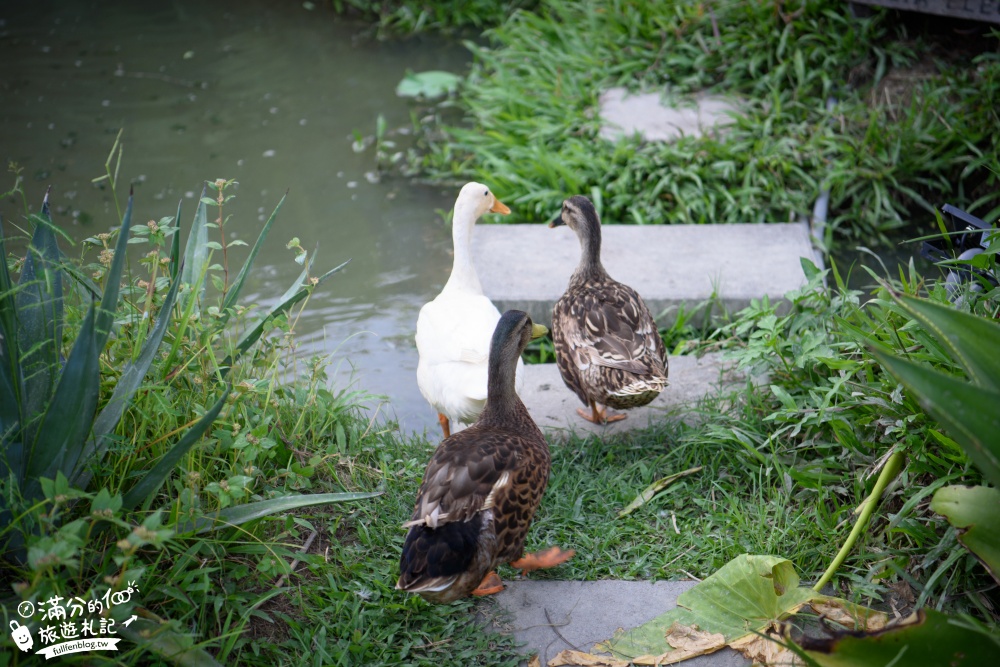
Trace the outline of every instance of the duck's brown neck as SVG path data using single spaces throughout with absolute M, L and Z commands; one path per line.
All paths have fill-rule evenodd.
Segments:
M 516 370 L 516 361 L 502 355 L 491 355 L 489 361 L 487 395 L 487 400 L 479 421 L 488 424 L 509 424 L 528 413 L 515 390 Z
M 579 239 L 581 247 L 581 259 L 571 278 L 572 283 L 592 281 L 607 278 L 607 274 L 601 262 L 601 232 L 599 223 L 587 219 L 579 231 Z

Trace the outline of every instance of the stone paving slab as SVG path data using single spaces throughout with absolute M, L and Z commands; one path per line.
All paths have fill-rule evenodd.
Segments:
M 511 632 L 518 641 L 527 643 L 521 650 L 526 656 L 537 653 L 543 666 L 565 648 L 591 652 L 595 643 L 611 638 L 618 628 L 629 629 L 640 625 L 675 607 L 678 596 L 696 584 L 692 581 L 654 582 L 605 580 L 589 582 L 569 581 L 539 581 L 526 579 L 506 582 L 508 587 L 494 598 L 496 604 L 510 614 L 505 618 L 502 614 L 494 621 L 501 632 Z M 680 663 L 692 667 L 746 667 L 752 663 L 730 648 L 711 654 Z
M 684 408 L 693 404 L 710 392 L 740 386 L 746 380 L 743 375 L 725 369 L 721 353 L 710 353 L 699 358 L 693 355 L 669 357 L 669 386 L 649 405 L 626 411 L 627 419 L 605 425 L 597 425 L 583 419 L 575 411 L 584 406 L 577 396 L 566 387 L 555 364 L 525 364 L 525 383 L 520 395 L 536 424 L 546 433 L 590 433 L 605 437 L 626 431 L 646 427 L 654 420 L 659 420 L 670 414 L 685 419 Z
M 650 92 L 630 94 L 626 88 L 616 87 L 607 90 L 600 95 L 599 101 L 602 124 L 599 134 L 601 138 L 612 141 L 638 133 L 647 141 L 671 141 L 684 136 L 697 137 L 716 128 L 722 128 L 734 122 L 734 116 L 740 113 L 736 104 L 729 98 L 704 93 L 673 99 L 658 92 Z
M 715 294 L 731 313 L 766 295 L 779 302 L 785 293 L 806 283 L 799 258 L 806 257 L 819 265 L 805 223 L 662 225 L 649 226 L 609 225 L 603 227 L 602 260 L 611 277 L 633 287 L 642 297 L 662 328 L 676 320 L 678 306 L 694 307 Z M 474 259 L 484 291 L 501 312 L 513 308 L 526 311 L 534 321 L 550 325 L 552 306 L 564 292 L 581 254 L 575 232 L 565 227 L 551 229 L 542 224 L 532 225 L 478 225 L 472 237 Z

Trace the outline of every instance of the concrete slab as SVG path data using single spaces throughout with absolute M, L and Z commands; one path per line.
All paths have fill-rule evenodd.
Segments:
M 669 374 L 670 386 L 647 406 L 626 411 L 627 419 L 605 425 L 596 425 L 581 418 L 575 411 L 583 406 L 578 397 L 566 387 L 555 363 L 525 365 L 525 383 L 520 395 L 535 422 L 543 432 L 550 434 L 596 434 L 603 438 L 630 430 L 648 427 L 651 422 L 672 414 L 684 419 L 684 408 L 693 404 L 709 393 L 735 387 L 745 382 L 745 376 L 726 369 L 720 353 L 711 353 L 698 358 L 692 355 L 669 357 Z
M 615 87 L 603 92 L 599 98 L 599 114 L 603 123 L 599 133 L 600 137 L 611 141 L 638 133 L 647 141 L 672 141 L 684 136 L 698 137 L 710 131 L 722 128 L 734 122 L 733 116 L 740 113 L 738 107 L 730 98 L 704 93 L 682 97 L 672 97 L 660 92 L 630 94 L 626 88 Z
M 663 582 L 617 581 L 610 580 L 589 582 L 567 581 L 536 581 L 528 579 L 508 581 L 506 590 L 494 596 L 495 604 L 509 613 L 505 622 L 501 614 L 497 620 L 497 630 L 512 633 L 519 642 L 525 642 L 524 655 L 537 653 L 543 666 L 565 648 L 591 652 L 595 644 L 612 637 L 616 630 L 634 628 L 675 607 L 678 596 L 696 584 L 692 581 Z M 692 667 L 744 667 L 752 664 L 732 649 L 725 649 L 713 654 L 692 659 L 683 663 Z
M 630 225 L 607 225 L 602 228 L 602 260 L 611 277 L 634 288 L 641 295 L 661 327 L 669 326 L 676 318 L 676 308 L 686 303 L 691 308 L 716 294 L 725 308 L 734 313 L 767 294 L 773 301 L 806 283 L 799 257 L 820 261 L 811 245 L 807 224 L 800 223 L 765 224 L 669 225 L 642 226 Z M 474 259 L 485 294 L 491 298 L 501 312 L 512 307 L 525 311 L 537 322 L 550 325 L 553 304 L 565 291 L 569 278 L 579 261 L 580 247 L 574 232 L 565 227 L 553 229 L 540 225 L 478 225 L 472 237 Z

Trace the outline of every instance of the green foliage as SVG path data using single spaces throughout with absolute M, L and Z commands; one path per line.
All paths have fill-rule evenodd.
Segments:
M 445 107 L 438 108 L 436 124 L 420 123 L 421 141 L 410 157 L 411 168 L 438 180 L 479 179 L 511 199 L 515 215 L 528 222 L 548 219 L 568 194 L 600 192 L 603 218 L 609 222 L 643 224 L 789 221 L 808 214 L 821 189 L 831 190 L 831 230 L 861 239 L 883 238 L 915 206 L 930 211 L 929 200 L 946 195 L 970 209 L 989 210 L 998 204 L 996 175 L 986 167 L 999 161 L 995 128 L 1000 76 L 1000 58 L 991 53 L 909 74 L 923 45 L 904 41 L 884 19 L 852 20 L 844 3 L 826 0 L 774 4 L 590 0 L 583 2 L 547 0 L 535 12 L 521 11 L 489 33 L 490 45 L 468 44 L 476 61 L 459 95 L 460 120 Z M 742 99 L 742 115 L 722 132 L 664 143 L 625 138 L 613 143 L 599 139 L 598 95 L 610 86 L 666 91 L 674 99 L 705 90 Z M 839 87 L 840 81 L 855 81 L 852 88 Z
M 1000 504 L 1000 489 L 981 487 L 968 487 L 953 485 L 941 488 L 934 495 L 930 507 L 934 511 L 946 516 L 951 524 L 960 530 L 959 541 L 978 557 L 994 579 L 1000 582 L 1000 517 L 996 511 Z
M 421 0 L 394 0 L 384 1 L 362 0 L 330 0 L 330 5 L 338 14 L 359 15 L 364 19 L 375 23 L 374 28 L 381 37 L 430 31 L 449 32 L 471 28 L 483 29 L 501 23 L 510 15 L 520 8 L 531 8 L 538 4 L 536 0 L 506 0 L 499 2 L 488 0 L 441 0 L 429 3 Z

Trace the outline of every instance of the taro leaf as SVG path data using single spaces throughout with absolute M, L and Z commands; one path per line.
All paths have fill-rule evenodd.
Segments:
M 930 367 L 873 351 L 875 358 L 917 398 L 921 406 L 944 426 L 994 486 L 1000 487 L 1000 438 L 995 437 L 1000 430 L 1000 414 L 995 407 L 1000 404 L 1000 392 L 974 386 L 966 381 L 935 370 Z
M 199 200 L 191 230 L 185 247 L 184 260 L 181 275 L 182 282 L 189 285 L 193 285 L 200 279 L 208 259 L 209 249 L 208 245 L 207 212 L 204 200 L 208 188 L 203 188 L 202 196 Z
M 129 239 L 133 204 L 133 197 L 130 193 L 125 213 L 123 217 L 112 261 L 106 277 L 104 293 L 99 308 L 95 326 L 98 333 L 97 346 L 98 351 L 103 351 L 111 330 L 117 308 L 122 274 L 127 255 L 127 247 Z
M 953 307 L 904 295 L 896 298 L 903 307 L 944 345 L 962 366 L 976 385 L 1000 393 L 1000 325 L 986 318 L 963 312 Z
M 263 334 L 267 324 L 276 317 L 289 309 L 296 303 L 304 299 L 317 287 L 332 275 L 345 267 L 352 260 L 347 260 L 317 279 L 316 283 L 311 287 L 302 287 L 292 295 L 284 298 L 250 331 L 241 339 L 232 353 L 226 357 L 220 365 L 221 374 L 223 378 L 227 375 L 233 364 L 237 359 L 258 341 Z M 301 277 L 297 280 L 296 285 L 301 285 Z
M 703 468 L 700 466 L 667 476 L 653 483 L 643 491 L 627 506 L 623 510 L 619 512 L 618 517 L 624 517 L 651 500 L 655 496 L 677 480 L 685 476 L 693 474 L 700 471 Z
M 704 646 L 702 652 L 710 652 L 746 635 L 761 631 L 774 622 L 794 612 L 807 602 L 825 597 L 807 588 L 799 586 L 799 579 L 791 562 L 781 557 L 745 554 L 732 560 L 715 573 L 678 597 L 677 607 L 639 627 L 618 635 L 594 648 L 612 652 L 615 656 L 632 659 L 642 656 L 661 656 L 675 649 L 667 642 L 667 631 L 680 626 L 693 627 L 716 636 L 716 645 L 712 648 Z
M 408 72 L 396 87 L 396 95 L 403 97 L 419 97 L 432 98 L 452 93 L 456 90 L 461 79 L 458 75 L 443 71 L 427 71 L 418 73 Z
M 123 507 L 127 510 L 133 510 L 141 503 L 149 503 L 157 491 L 180 460 L 202 436 L 216 419 L 231 391 L 231 386 L 227 386 L 220 398 L 216 402 L 197 423 L 188 430 L 177 444 L 170 449 L 123 498 Z
M 94 457 L 98 461 L 102 458 L 110 442 L 109 434 L 114 430 L 135 393 L 139 388 L 157 353 L 172 318 L 172 311 L 177 295 L 180 281 L 175 278 L 159 311 L 159 316 L 151 333 L 145 342 L 136 360 L 126 364 L 116 385 L 111 397 L 94 422 L 93 435 L 81 457 L 73 483 L 79 488 L 86 488 L 92 476 L 92 471 L 87 467 Z
M 222 307 L 222 320 L 218 326 L 222 326 L 228 318 L 228 311 L 236 304 L 246 278 L 260 250 L 277 215 L 287 196 L 287 192 L 281 199 L 266 222 L 239 273 L 226 295 Z
M 960 530 L 959 541 L 981 561 L 996 581 L 1000 582 L 1000 503 L 1000 489 L 979 486 L 971 487 L 953 485 L 941 488 L 934 495 L 930 507 L 933 511 L 945 516 L 951 525 Z
M 201 533 L 235 526 L 276 513 L 315 505 L 369 499 L 383 494 L 380 492 L 348 493 L 332 493 L 289 496 L 229 507 L 201 518 L 177 526 L 178 533 Z
M 832 638 L 813 639 L 801 642 L 806 655 L 822 667 L 883 667 L 890 665 L 913 667 L 970 667 L 994 664 L 1000 651 L 1000 637 L 990 633 L 969 618 L 949 616 L 929 609 L 922 609 L 893 626 L 865 635 L 854 633 Z
M 30 442 L 25 473 L 30 485 L 25 490 L 26 497 L 32 497 L 40 477 L 55 479 L 58 472 L 72 471 L 76 465 L 92 427 L 98 399 L 100 380 L 99 351 L 97 347 L 98 334 L 95 329 L 96 307 L 93 303 L 88 311 L 36 433 L 34 442 Z
M 127 626 L 120 622 L 115 625 L 118 633 L 136 644 L 176 665 L 183 667 L 222 667 L 207 651 L 194 646 L 191 635 L 180 633 L 168 623 L 159 623 L 143 618 L 137 618 Z

